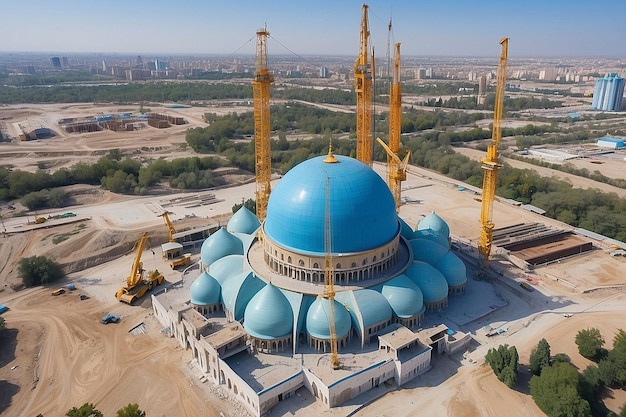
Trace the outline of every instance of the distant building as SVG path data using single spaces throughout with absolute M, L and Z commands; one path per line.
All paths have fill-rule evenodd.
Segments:
M 68 57 L 61 57 L 61 63 L 63 68 L 68 68 L 70 67 Z
M 424 68 L 420 68 L 416 70 L 416 78 L 419 79 L 425 79 L 426 77 L 426 69 Z
M 551 81 L 555 81 L 557 78 L 558 74 L 558 70 L 555 68 L 548 68 L 550 69 L 541 70 L 539 73 L 539 80 Z
M 62 68 L 61 61 L 60 57 L 52 57 L 51 60 L 51 66 L 54 68 L 58 68 L 58 69 Z
M 479 82 L 478 87 L 478 91 L 479 95 L 483 95 L 486 94 L 487 90 L 487 77 L 484 75 L 478 79 Z
M 329 76 L 329 72 L 327 67 L 322 67 L 320 70 L 320 78 L 328 78 Z
M 598 79 L 593 97 L 592 110 L 617 111 L 621 111 L 624 92 L 625 82 L 624 78 L 619 77 L 617 73 L 610 73 L 605 77 Z
M 622 138 L 621 138 L 602 137 L 598 139 L 596 144 L 600 147 L 604 147 L 612 149 L 618 149 L 625 148 L 626 144 L 625 145 L 626 140 Z

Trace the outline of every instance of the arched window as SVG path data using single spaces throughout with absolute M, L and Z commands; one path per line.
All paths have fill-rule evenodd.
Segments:
M 319 268 L 319 264 L 317 262 L 313 264 L 313 268 L 318 269 Z
M 301 259 L 299 259 L 298 264 L 299 266 L 303 267 L 305 264 L 303 260 Z
M 292 260 L 290 255 L 287 260 L 287 262 L 288 264 L 292 264 Z
M 356 263 L 357 262 L 352 262 L 351 267 L 354 268 L 357 266 Z

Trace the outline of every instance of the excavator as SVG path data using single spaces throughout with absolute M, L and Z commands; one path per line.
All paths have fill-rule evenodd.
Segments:
M 126 279 L 125 286 L 119 289 L 115 295 L 119 301 L 131 304 L 138 299 L 142 297 L 145 293 L 163 282 L 164 276 L 156 269 L 149 272 L 145 278 L 144 273 L 143 265 L 141 261 L 141 256 L 148 238 L 148 234 L 144 233 L 138 243 L 136 256 L 130 274 Z
M 172 269 L 188 264 L 191 259 L 191 254 L 187 253 L 183 254 L 182 251 L 183 246 L 174 239 L 174 235 L 176 231 L 170 219 L 167 210 L 158 216 L 163 217 L 163 218 L 168 228 L 169 237 L 168 242 L 161 245 L 163 256 L 164 259 L 168 260 Z

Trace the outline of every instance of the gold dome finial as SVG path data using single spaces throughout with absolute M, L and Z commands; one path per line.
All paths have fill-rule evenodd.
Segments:
M 323 162 L 328 163 L 336 163 L 340 161 L 333 155 L 332 150 L 332 137 L 329 142 L 329 150 L 328 155 L 323 161 Z

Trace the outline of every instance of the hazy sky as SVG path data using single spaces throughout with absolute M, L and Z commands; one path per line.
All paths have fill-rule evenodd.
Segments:
M 269 31 L 268 54 L 334 54 L 354 56 L 358 53 L 362 1 L 348 0 L 268 0 L 264 1 L 232 0 L 0 0 L 0 51 L 124 53 L 163 54 L 212 54 L 255 53 L 256 30 L 266 24 Z M 378 56 L 386 55 L 388 35 L 387 25 L 391 16 L 393 20 L 392 42 L 401 42 L 402 55 L 478 56 L 496 56 L 500 53 L 499 40 L 506 35 L 510 38 L 509 56 L 601 56 L 626 57 L 626 0 L 387 0 L 368 1 L 371 41 Z

